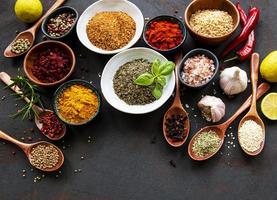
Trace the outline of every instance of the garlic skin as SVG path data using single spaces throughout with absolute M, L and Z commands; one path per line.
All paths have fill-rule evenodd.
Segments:
M 205 95 L 198 103 L 198 107 L 201 111 L 203 116 L 204 116 L 207 121 L 217 122 L 220 121 L 225 114 L 225 105 L 223 101 L 221 99 L 214 96 Z
M 247 86 L 247 82 L 248 80 L 246 72 L 238 67 L 234 66 L 234 67 L 224 69 L 221 73 L 220 76 L 220 86 L 226 95 L 233 95 L 238 94 L 246 90 Z

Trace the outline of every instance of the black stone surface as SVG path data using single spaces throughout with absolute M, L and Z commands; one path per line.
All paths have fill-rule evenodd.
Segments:
M 133 200 L 145 199 L 149 200 L 214 199 L 224 199 L 228 200 L 239 199 L 247 200 L 258 199 L 277 200 L 277 122 L 267 120 L 258 109 L 266 125 L 266 144 L 263 153 L 255 158 L 249 158 L 242 151 L 238 145 L 237 138 L 237 127 L 240 118 L 233 123 L 227 133 L 235 136 L 234 147 L 227 143 L 228 137 L 220 153 L 211 160 L 199 163 L 191 160 L 187 153 L 187 143 L 179 149 L 172 149 L 164 140 L 162 132 L 162 117 L 172 101 L 172 98 L 163 107 L 152 113 L 144 115 L 130 115 L 119 112 L 103 101 L 103 107 L 100 117 L 85 127 L 70 128 L 64 140 L 54 143 L 62 148 L 65 155 L 65 163 L 60 173 L 46 174 L 45 178 L 35 183 L 34 178 L 43 174 L 36 170 L 32 171 L 30 166 L 22 151 L 13 144 L 0 142 L 0 200 L 107 200 Z M 257 36 L 257 43 L 256 50 L 263 59 L 271 51 L 276 49 L 277 36 L 276 32 L 277 26 L 276 20 L 277 0 L 262 0 L 250 1 L 242 0 L 242 4 L 245 10 L 251 4 L 261 7 L 261 19 L 256 30 Z M 16 119 L 9 117 L 24 103 L 15 101 L 9 90 L 2 90 L 4 84 L 0 83 L 0 96 L 6 96 L 5 100 L 0 101 L 0 129 L 18 139 L 25 138 L 32 136 L 34 142 L 40 138 L 47 139 L 39 133 L 32 121 Z M 215 93 L 226 103 L 227 109 L 226 120 L 239 107 L 250 94 L 250 84 L 245 92 L 231 100 L 222 94 L 215 79 L 215 86 L 211 84 L 202 90 L 196 91 L 184 89 L 182 95 L 183 105 L 188 104 L 191 118 L 191 128 L 189 140 L 193 134 L 207 123 L 200 117 L 200 113 L 196 108 L 196 104 L 202 95 Z M 76 34 L 65 42 L 72 47 L 77 57 L 77 65 L 75 73 L 72 78 L 82 78 L 92 82 L 100 90 L 100 80 L 99 75 L 111 56 L 98 55 L 87 50 L 78 40 Z M 15 36 L 17 31 L 23 31 L 28 27 L 16 19 L 13 9 L 14 1 L 2 0 L 0 4 L 0 50 L 1 54 L 7 45 Z M 143 12 L 144 17 L 152 17 L 162 14 L 182 15 L 190 0 L 132 0 Z M 18 75 L 18 68 L 22 72 L 23 57 L 16 59 L 5 58 L 1 55 L 0 60 L 0 71 L 8 72 L 12 76 Z M 80 15 L 94 0 L 68 0 L 66 4 L 77 9 Z M 194 48 L 202 46 L 194 43 L 189 35 L 183 47 L 185 53 Z M 46 90 L 43 99 L 47 107 L 51 107 L 53 90 Z M 249 61 L 238 65 L 249 73 Z M 43 0 L 45 10 L 55 1 Z M 277 91 L 277 84 L 271 84 L 271 92 Z M 42 35 L 39 30 L 36 42 L 42 41 Z M 209 48 L 215 52 L 219 52 L 223 45 L 218 48 Z M 135 46 L 144 46 L 143 42 L 139 41 Z M 22 170 L 26 170 L 26 178 L 22 176 Z M 35 133 L 30 132 L 30 128 L 35 128 Z M 231 63 L 224 66 L 231 66 L 237 63 Z M 74 174 L 79 168 L 83 171 Z M 258 100 L 258 108 L 262 101 Z M 91 143 L 87 143 L 90 136 Z M 85 160 L 80 160 L 83 155 Z

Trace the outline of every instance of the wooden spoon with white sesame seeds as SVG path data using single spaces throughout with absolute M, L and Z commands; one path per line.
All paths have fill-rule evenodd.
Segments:
M 247 155 L 254 156 L 260 154 L 264 147 L 265 137 L 265 128 L 264 124 L 262 120 L 259 116 L 257 112 L 256 106 L 257 86 L 258 79 L 259 59 L 259 54 L 257 53 L 253 53 L 251 57 L 251 75 L 252 95 L 252 100 L 250 109 L 246 115 L 242 118 L 239 124 L 238 129 L 240 129 L 243 124 L 247 121 L 249 120 L 253 120 L 256 124 L 260 126 L 262 130 L 263 138 L 259 146 L 259 148 L 251 152 L 244 148 L 240 139 L 239 134 L 238 135 L 238 140 L 240 145 L 242 149 Z M 253 139 L 252 137 L 250 140 Z
M 15 144 L 21 148 L 24 152 L 28 158 L 31 165 L 40 170 L 47 172 L 52 172 L 57 170 L 63 165 L 64 161 L 64 156 L 61 150 L 56 146 L 52 144 L 45 141 L 42 141 L 34 143 L 29 144 L 21 142 L 13 138 L 2 131 L 0 129 L 0 138 Z M 41 168 L 42 164 L 38 163 L 42 161 L 34 161 L 33 150 L 39 146 L 40 144 L 40 151 L 44 152 L 46 155 L 47 159 L 53 159 L 53 157 L 56 157 L 55 163 L 53 160 L 50 160 L 56 164 L 50 168 L 48 167 L 42 167 Z M 54 155 L 49 156 L 49 149 L 46 153 L 43 148 L 47 149 L 45 148 L 50 147 L 50 149 L 54 149 L 55 155 L 53 152 L 52 154 Z M 40 158 L 42 157 L 44 156 L 40 156 Z
M 230 124 L 243 112 L 251 105 L 251 101 L 252 97 L 250 96 L 244 103 L 228 120 L 221 124 L 209 126 L 205 127 L 201 129 L 194 135 L 189 144 L 188 149 L 188 153 L 189 155 L 193 160 L 200 161 L 206 160 L 212 157 L 219 151 L 222 146 L 224 142 L 225 136 L 226 131 Z M 204 156 L 198 156 L 193 150 L 193 145 L 197 137 L 204 132 L 210 132 L 208 131 L 212 131 L 214 132 L 219 136 L 220 140 L 220 142 L 216 150 L 213 152 Z M 270 89 L 270 85 L 267 83 L 262 83 L 258 88 L 256 97 L 254 98 L 258 99 L 263 95 Z

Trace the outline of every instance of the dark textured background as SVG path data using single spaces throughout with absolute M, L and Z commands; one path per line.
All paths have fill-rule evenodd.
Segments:
M 65 146 L 65 162 L 59 178 L 55 177 L 57 173 L 47 175 L 41 182 L 33 183 L 34 177 L 43 175 L 37 169 L 32 172 L 29 164 L 22 151 L 12 144 L 0 142 L 0 200 L 38 200 L 42 199 L 65 200 L 100 200 L 163 199 L 167 200 L 172 199 L 271 199 L 277 199 L 277 145 L 276 122 L 267 120 L 260 112 L 266 126 L 266 145 L 262 154 L 255 158 L 248 158 L 239 147 L 236 139 L 234 143 L 237 147 L 228 149 L 226 142 L 220 153 L 208 162 L 196 163 L 187 156 L 187 142 L 181 149 L 174 149 L 168 146 L 163 137 L 162 130 L 162 117 L 170 104 L 171 100 L 157 111 L 146 115 L 135 116 L 122 113 L 112 108 L 104 100 L 101 116 L 86 127 L 70 128 L 63 142 L 58 142 L 57 145 L 61 147 Z M 260 7 L 262 12 L 260 22 L 256 32 L 258 40 L 256 50 L 263 57 L 276 48 L 277 34 L 276 36 L 277 0 L 256 0 L 251 3 Z M 15 102 L 14 98 L 10 96 L 11 91 L 1 89 L 5 86 L 0 82 L 0 96 L 6 96 L 5 100 L 0 102 L 0 129 L 17 138 L 32 136 L 36 142 L 39 138 L 47 139 L 35 129 L 35 133 L 30 133 L 29 129 L 34 127 L 34 123 L 29 121 L 14 120 L 8 116 L 14 112 L 20 107 L 14 107 L 16 103 L 23 106 L 23 102 Z M 99 89 L 100 78 L 98 77 L 110 56 L 98 55 L 89 51 L 78 41 L 77 37 L 73 35 L 71 41 L 66 41 L 75 51 L 77 58 L 77 67 L 73 78 L 83 78 L 92 82 Z M 217 86 L 210 85 L 201 91 L 184 90 L 182 98 L 184 104 L 188 104 L 191 118 L 191 126 L 190 137 L 203 126 L 207 124 L 200 116 L 199 110 L 191 110 L 203 94 L 213 94 L 214 88 L 217 92 L 216 96 L 222 97 L 227 107 L 226 119 L 238 108 L 250 93 L 250 84 L 247 91 L 233 99 L 229 99 L 224 96 Z M 16 30 L 23 31 L 27 26 L 17 20 L 13 11 L 14 0 L 0 0 L 0 52 L 3 52 L 8 43 L 14 38 Z M 188 1 L 178 0 L 132 0 L 143 12 L 144 17 L 152 17 L 162 14 L 173 14 L 178 10 L 177 16 L 182 16 Z M 0 71 L 5 71 L 14 76 L 18 74 L 17 69 L 22 69 L 23 57 L 16 59 L 8 59 L 0 56 Z M 77 9 L 80 15 L 94 0 L 68 0 L 66 4 Z M 196 47 L 195 43 L 188 37 L 183 47 L 185 53 Z M 43 100 L 47 106 L 51 106 L 51 98 L 54 91 L 46 90 Z M 238 119 L 227 132 L 233 132 L 236 138 Z M 45 10 L 52 4 L 53 0 L 42 0 Z M 239 65 L 249 73 L 249 61 Z M 243 8 L 248 9 L 250 2 L 242 0 Z M 173 159 L 177 168 L 172 167 L 168 162 Z M 21 177 L 23 168 L 27 171 L 26 178 Z M 272 84 L 271 91 L 277 91 L 277 86 Z M 82 173 L 74 173 L 74 169 L 82 169 Z M 42 36 L 39 31 L 37 42 L 42 40 Z M 156 144 L 151 144 L 152 138 L 156 138 Z M 141 40 L 136 46 L 144 46 Z M 91 135 L 91 143 L 86 142 Z M 80 160 L 81 156 L 85 156 L 85 160 Z M 217 52 L 221 49 L 210 49 Z M 11 155 L 14 150 L 17 155 Z M 81 67 L 87 69 L 82 72 Z M 259 107 L 261 101 L 257 101 Z

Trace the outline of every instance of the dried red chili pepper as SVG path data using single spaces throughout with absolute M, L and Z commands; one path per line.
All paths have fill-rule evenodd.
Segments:
M 150 45 L 160 50 L 167 50 L 172 49 L 179 45 L 182 42 L 183 38 L 183 34 L 181 29 L 178 23 L 176 23 L 164 20 L 160 20 L 162 21 L 156 21 L 152 22 L 146 32 L 146 39 Z
M 238 59 L 241 61 L 245 61 L 248 57 L 249 58 L 252 53 L 253 53 L 256 41 L 255 33 L 254 30 L 253 30 L 248 37 L 248 39 L 246 43 L 241 49 L 236 52 L 236 56 L 227 60 L 223 61 L 226 62 L 228 62 L 233 60 Z M 247 22 L 247 16 L 245 12 L 241 6 L 239 2 L 238 3 L 237 1 L 236 6 L 239 12 L 241 20 L 243 26 L 245 26 Z
M 260 11 L 257 7 L 253 7 L 250 11 L 249 13 L 249 17 L 246 24 L 245 25 L 242 30 L 240 34 L 230 43 L 226 49 L 221 55 L 221 57 L 222 57 L 226 56 L 229 52 L 236 48 L 237 46 L 243 42 L 248 39 L 248 37 L 252 31 L 253 31 L 257 24 L 259 19 Z

